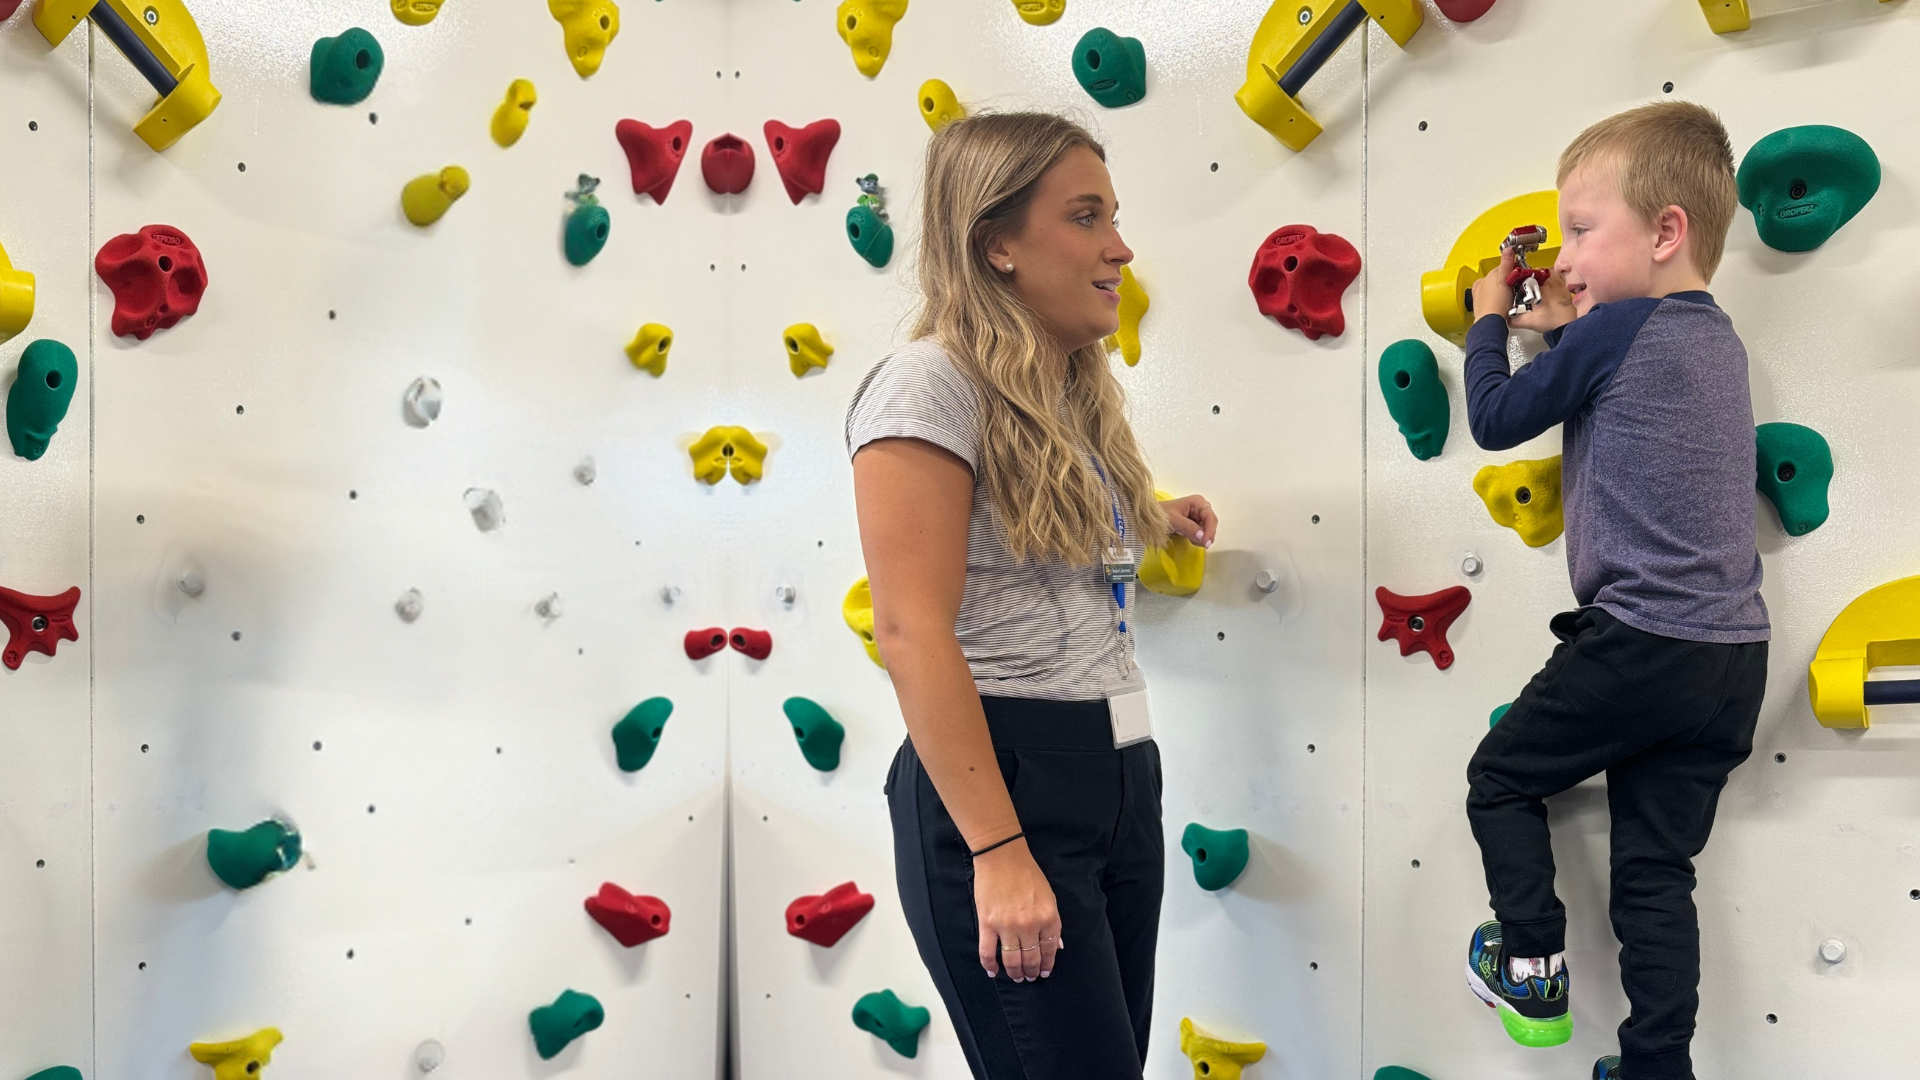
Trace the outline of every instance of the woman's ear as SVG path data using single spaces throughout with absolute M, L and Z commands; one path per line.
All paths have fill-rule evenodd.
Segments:
M 983 252 L 988 262 L 997 270 L 1006 271 L 1014 261 L 1006 243 L 1004 234 L 995 234 L 989 236 L 983 247 Z

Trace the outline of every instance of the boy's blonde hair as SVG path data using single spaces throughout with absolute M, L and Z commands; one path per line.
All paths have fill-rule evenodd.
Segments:
M 1689 221 L 1692 257 L 1702 276 L 1710 282 L 1723 256 L 1726 237 L 1738 203 L 1733 154 L 1727 133 L 1714 111 L 1694 103 L 1676 101 L 1654 103 L 1611 116 L 1587 128 L 1563 151 L 1559 163 L 1557 184 L 1561 184 L 1580 165 L 1604 159 L 1613 166 L 1620 193 L 1628 206 L 1651 222 L 1667 207 L 1674 204 L 1685 210 Z

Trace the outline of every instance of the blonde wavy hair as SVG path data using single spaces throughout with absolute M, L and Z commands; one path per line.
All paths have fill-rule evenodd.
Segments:
M 1131 502 L 1136 532 L 1148 547 L 1163 543 L 1168 535 L 1167 517 L 1155 497 L 1151 474 L 1126 417 L 1125 393 L 1111 371 L 1107 344 L 1099 341 L 1068 353 L 1064 383 L 1051 378 L 1059 348 L 1006 276 L 993 271 L 984 253 L 994 237 L 1022 229 L 1041 178 L 1062 156 L 1078 146 L 1105 158 L 1104 149 L 1083 127 L 1065 118 L 1041 112 L 986 112 L 950 122 L 933 135 L 928 148 L 922 187 L 922 218 L 917 270 L 921 299 L 911 336 L 936 340 L 977 388 L 982 432 L 981 477 L 992 505 L 1006 527 L 1008 548 L 1018 559 L 1053 557 L 1075 566 L 1091 564 L 1096 551 L 1117 540 L 1107 489 L 1081 450 L 1096 454 L 1115 489 Z

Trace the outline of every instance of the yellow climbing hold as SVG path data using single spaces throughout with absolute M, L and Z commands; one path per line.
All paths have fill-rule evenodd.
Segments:
M 509 85 L 504 99 L 494 112 L 490 127 L 491 138 L 501 147 L 509 147 L 515 144 L 525 132 L 530 118 L 530 112 L 537 101 L 535 85 L 527 79 L 516 79 Z
M 0 247 L 0 340 L 17 335 L 29 324 L 35 309 L 35 276 L 30 272 L 14 269 L 3 247 Z
M 1464 348 L 1467 333 L 1476 315 L 1468 311 L 1465 303 L 1473 282 L 1497 268 L 1501 259 L 1500 245 L 1514 228 L 1539 224 L 1547 230 L 1547 241 L 1527 259 L 1533 267 L 1552 267 L 1561 248 L 1561 238 L 1558 220 L 1558 191 L 1548 190 L 1518 196 L 1501 202 L 1475 218 L 1453 245 L 1441 269 L 1421 275 L 1421 304 L 1426 322 L 1434 332 Z
M 808 322 L 790 325 L 783 332 L 783 340 L 792 372 L 797 377 L 804 377 L 810 369 L 825 369 L 834 350 L 821 336 L 817 328 Z
M 238 1040 L 215 1043 L 194 1043 L 190 1045 L 190 1053 L 196 1061 L 212 1066 L 214 1080 L 258 1080 L 263 1069 L 270 1062 L 273 1050 L 284 1038 L 277 1028 L 268 1027 Z
M 562 25 L 565 45 L 569 59 L 577 73 L 583 78 L 590 77 L 600 69 L 607 47 L 619 32 L 619 6 L 612 0 L 548 0 L 550 15 Z
M 1814 712 L 1821 725 L 1831 728 L 1867 728 L 1870 724 L 1867 686 L 1887 683 L 1869 684 L 1867 678 L 1873 667 L 1920 665 L 1920 575 L 1885 583 L 1859 596 L 1842 610 L 1821 640 L 1809 669 L 1809 697 Z
M 1259 1061 L 1265 1056 L 1267 1046 L 1261 1042 L 1236 1043 L 1219 1040 L 1199 1034 L 1190 1018 L 1183 1017 L 1179 1026 L 1181 1051 L 1192 1063 L 1195 1080 L 1239 1080 L 1244 1065 Z
M 843 618 L 847 625 L 860 638 L 867 653 L 872 661 L 883 670 L 886 666 L 879 652 L 874 631 L 875 622 L 869 581 L 868 577 L 862 577 L 853 584 L 843 600 Z
M 744 485 L 761 479 L 767 447 L 746 428 L 737 426 L 716 426 L 706 432 L 690 447 L 696 478 L 711 486 L 730 473 L 738 483 Z
M 1198 591 L 1203 582 L 1207 549 L 1195 545 L 1184 537 L 1173 535 L 1164 546 L 1147 549 L 1138 570 L 1138 582 L 1141 587 L 1160 594 L 1172 596 L 1188 596 Z M 1156 489 L 1155 498 L 1164 501 L 1172 497 L 1164 491 Z
M 648 323 L 641 326 L 631 342 L 624 348 L 633 365 L 658 377 L 664 375 L 672 342 L 672 330 L 663 324 Z
M 468 191 L 470 180 L 466 170 L 458 166 L 448 166 L 436 174 L 424 174 L 408 182 L 403 189 L 402 198 L 403 211 L 410 222 L 421 227 L 431 225 L 442 217 L 452 205 Z
M 1116 333 L 1105 339 L 1108 350 L 1119 349 L 1127 366 L 1136 366 L 1140 358 L 1139 323 L 1151 304 L 1146 292 L 1138 283 L 1129 266 L 1122 266 L 1119 290 L 1120 303 L 1118 311 L 1120 324 Z
M 1490 465 L 1478 470 L 1473 481 L 1473 488 L 1485 504 L 1492 519 L 1498 524 L 1516 531 L 1529 547 L 1542 547 L 1560 536 L 1564 528 L 1561 497 L 1562 457 L 1557 455 L 1547 459 L 1515 461 L 1504 465 Z
M 1067 0 L 1012 0 L 1021 19 L 1031 25 L 1048 25 L 1058 20 L 1064 12 Z
M 928 79 L 920 88 L 918 98 L 920 114 L 931 130 L 937 131 L 947 124 L 966 115 L 964 107 L 960 104 L 952 88 L 941 79 Z
M 409 25 L 420 26 L 430 22 L 437 16 L 443 0 L 391 0 L 391 8 L 394 15 L 398 20 Z
M 843 0 L 836 10 L 836 27 L 840 36 L 850 49 L 857 69 L 870 78 L 878 75 L 890 53 L 893 26 L 906 14 L 909 0 Z
M 222 101 L 222 95 L 211 82 L 207 48 L 193 16 L 182 0 L 35 0 L 32 13 L 33 23 L 50 45 L 58 46 L 72 30 L 90 20 L 97 26 L 117 22 L 126 42 L 145 55 L 125 54 L 151 80 L 162 72 L 174 83 L 132 129 L 153 151 L 162 152 L 208 117 Z M 18 2 L 3 5 L 10 15 Z M 158 69 L 149 73 L 149 64 Z

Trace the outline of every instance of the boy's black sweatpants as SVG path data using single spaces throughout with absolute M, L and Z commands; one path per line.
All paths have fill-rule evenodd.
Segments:
M 1611 921 L 1619 942 L 1621 978 L 1632 1012 L 1618 1030 L 1626 1080 L 1692 1080 L 1690 1046 L 1698 1003 L 1699 943 L 1693 863 L 1707 842 L 1720 793 L 1730 772 L 1748 757 L 1766 682 L 1767 643 L 1717 644 L 1666 638 L 1631 627 L 1602 609 L 1592 607 L 1556 615 L 1550 626 L 1561 643 L 1501 720 L 1485 735 L 1468 768 L 1468 812 L 1508 956 L 1547 956 L 1565 949 L 1565 911 L 1554 892 L 1555 871 L 1544 799 L 1605 771 L 1611 817 Z

